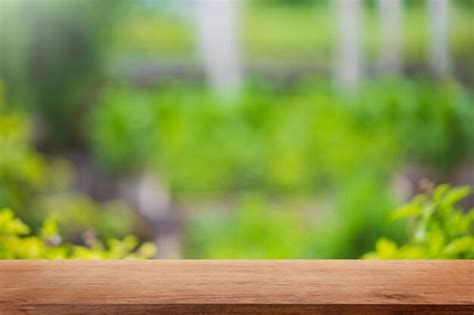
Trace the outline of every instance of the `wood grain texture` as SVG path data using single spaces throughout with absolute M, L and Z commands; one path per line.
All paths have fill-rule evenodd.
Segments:
M 189 313 L 196 314 L 277 314 L 446 314 L 474 314 L 474 261 L 386 261 L 342 260 L 267 261 L 229 261 L 179 260 L 123 261 L 0 261 L 0 314 L 148 314 L 152 313 L 175 314 Z

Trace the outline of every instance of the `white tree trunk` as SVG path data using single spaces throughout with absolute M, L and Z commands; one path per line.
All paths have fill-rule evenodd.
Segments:
M 399 74 L 401 63 L 401 28 L 402 0 L 379 0 L 379 7 L 380 29 L 381 41 L 379 65 L 380 72 L 384 74 L 394 75 Z
M 201 54 L 207 78 L 210 85 L 217 93 L 227 95 L 236 93 L 240 89 L 242 74 L 240 60 L 238 38 L 238 5 L 237 0 L 196 0 L 194 9 L 197 35 Z
M 440 76 L 447 74 L 450 69 L 450 64 L 449 45 L 448 41 L 449 37 L 448 32 L 448 13 L 449 0 L 428 0 L 429 14 L 429 28 L 431 35 L 430 57 L 432 66 L 435 73 Z
M 361 34 L 361 0 L 336 0 L 336 11 L 337 17 L 336 21 L 338 29 L 338 45 L 336 55 L 335 75 L 338 86 L 344 90 L 350 90 L 356 87 L 361 78 L 362 74 Z

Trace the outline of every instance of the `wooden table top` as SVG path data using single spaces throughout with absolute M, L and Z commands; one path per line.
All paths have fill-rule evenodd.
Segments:
M 0 314 L 141 314 L 146 313 L 181 314 L 185 313 L 202 314 L 256 314 L 260 313 L 273 314 L 281 313 L 302 314 L 392 314 L 417 312 L 415 314 L 474 314 L 474 261 L 380 261 L 358 260 L 154 260 L 141 261 L 133 260 L 109 261 L 21 261 L 5 260 L 0 262 Z

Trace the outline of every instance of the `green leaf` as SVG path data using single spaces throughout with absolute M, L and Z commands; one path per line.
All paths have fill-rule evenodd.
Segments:
M 50 217 L 44 222 L 42 227 L 41 230 L 40 236 L 43 238 L 47 238 L 56 237 L 58 233 L 58 231 L 56 219 L 55 219 L 52 217 Z
M 390 240 L 385 238 L 382 238 L 377 241 L 376 246 L 376 250 L 380 255 L 385 256 L 390 256 L 397 252 L 398 248 L 397 244 L 394 242 Z
M 444 207 L 449 207 L 453 206 L 460 201 L 470 195 L 472 191 L 470 187 L 468 186 L 463 186 L 461 187 L 453 188 L 448 191 L 440 204 Z
M 473 249 L 474 245 L 474 238 L 470 236 L 466 236 L 457 239 L 449 243 L 445 248 L 443 252 L 444 255 L 453 256 L 457 256 L 464 253 L 467 253 Z
M 398 248 L 396 244 L 391 241 L 382 238 L 376 244 L 376 253 L 370 253 L 363 257 L 415 259 L 455 258 L 460 259 L 469 259 L 474 257 L 474 233 L 472 224 L 474 220 L 474 211 L 472 210 L 466 214 L 460 209 L 455 209 L 455 204 L 467 196 L 473 189 L 469 187 L 463 187 L 451 188 L 447 185 L 442 185 L 434 190 L 433 194 L 418 195 L 410 202 L 396 211 L 395 217 L 400 218 L 416 217 L 416 225 L 409 236 L 409 240 Z
M 29 233 L 29 227 L 23 223 L 20 219 L 15 218 L 13 212 L 9 209 L 0 210 L 0 235 L 25 235 Z
M 433 196 L 433 200 L 436 202 L 440 201 L 447 191 L 449 190 L 450 186 L 451 185 L 445 184 L 438 186 L 434 191 Z
M 416 217 L 420 215 L 421 213 L 421 209 L 419 205 L 415 203 L 410 203 L 398 209 L 391 214 L 391 219 L 396 220 L 412 217 Z

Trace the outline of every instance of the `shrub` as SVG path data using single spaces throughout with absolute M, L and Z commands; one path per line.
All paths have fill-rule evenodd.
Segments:
M 388 239 L 384 238 L 378 240 L 374 251 L 367 254 L 363 258 L 376 259 L 474 259 L 474 208 L 466 213 L 456 205 L 473 191 L 469 186 L 452 188 L 448 185 L 441 185 L 435 189 L 417 196 L 410 202 L 393 213 L 393 219 L 408 219 L 412 220 L 413 225 L 408 242 L 400 246 Z
M 74 239 L 87 227 L 93 227 L 100 238 L 121 237 L 130 232 L 139 219 L 134 214 L 125 204 L 117 202 L 98 203 L 82 193 L 72 193 L 73 173 L 71 167 L 66 159 L 42 155 L 31 145 L 32 127 L 24 113 L 12 110 L 6 106 L 0 84 L 0 208 L 18 209 L 15 214 L 33 228 L 40 226 L 44 218 L 52 214 L 56 215 L 60 223 L 59 227 L 64 236 L 68 239 Z
M 136 238 L 132 236 L 127 236 L 123 240 L 109 239 L 106 245 L 91 236 L 86 240 L 87 246 L 83 246 L 71 244 L 63 244 L 59 235 L 56 222 L 52 217 L 45 221 L 37 235 L 31 233 L 31 228 L 17 218 L 11 210 L 4 209 L 0 211 L 0 259 L 116 259 L 129 258 L 142 259 L 151 258 L 155 253 L 155 248 L 153 244 L 149 243 L 145 243 L 137 247 L 138 242 Z

